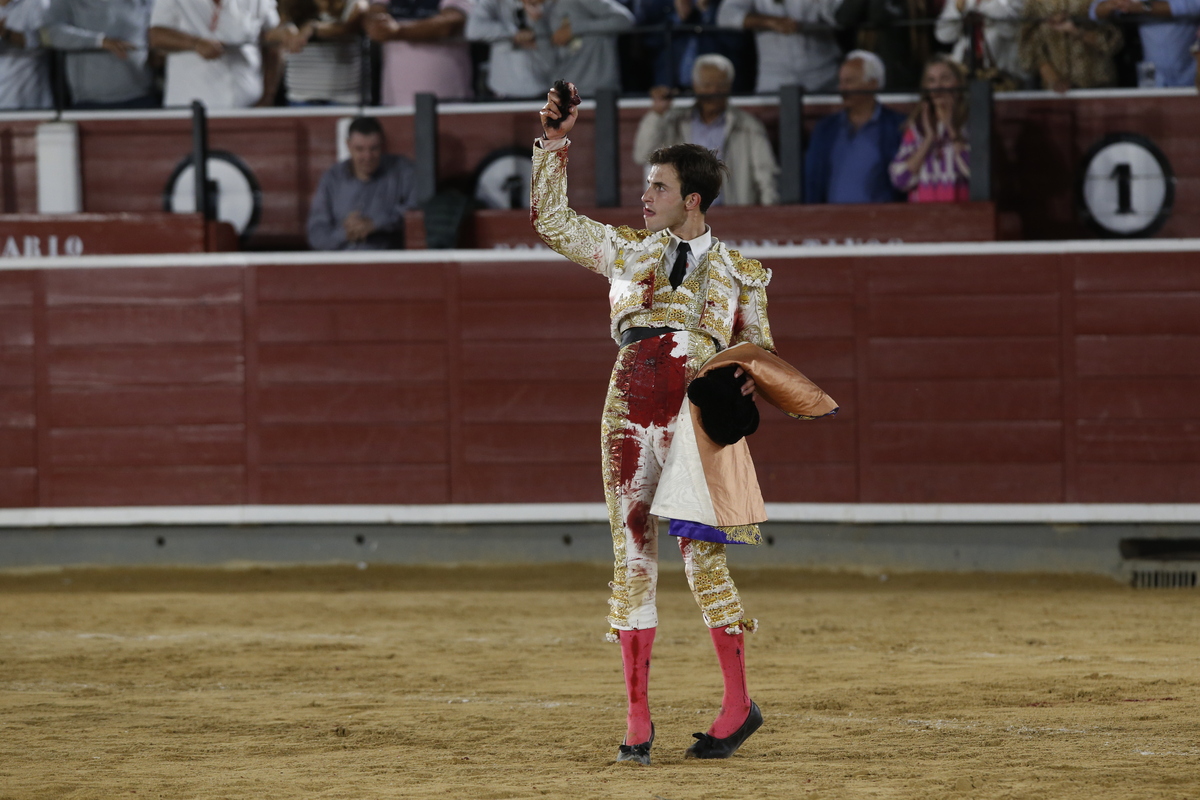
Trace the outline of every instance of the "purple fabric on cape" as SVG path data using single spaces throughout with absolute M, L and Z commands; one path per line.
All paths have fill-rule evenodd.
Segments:
M 716 543 L 733 544 L 744 544 L 744 542 L 736 542 L 729 539 L 725 532 L 717 528 L 692 521 L 671 519 L 669 525 L 669 535 L 684 538 Z

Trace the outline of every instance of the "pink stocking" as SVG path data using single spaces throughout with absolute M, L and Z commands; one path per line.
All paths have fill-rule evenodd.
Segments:
M 651 718 L 648 701 L 648 680 L 653 642 L 656 634 L 656 628 L 619 632 L 628 700 L 627 731 L 624 744 L 633 745 L 640 744 L 649 740 L 651 736 Z
M 744 634 L 729 635 L 726 631 L 727 626 L 709 629 L 716 650 L 723 677 L 724 691 L 720 713 L 707 733 L 717 738 L 725 738 L 739 729 L 746 720 L 750 712 L 751 702 L 747 689 L 744 656 Z

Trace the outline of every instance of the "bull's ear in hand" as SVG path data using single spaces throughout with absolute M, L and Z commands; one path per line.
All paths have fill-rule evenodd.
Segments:
M 560 115 L 559 119 L 546 119 L 547 126 L 556 129 L 560 128 L 563 120 L 569 117 L 571 107 L 579 105 L 581 101 L 575 86 L 563 79 L 554 82 L 553 89 L 557 97 L 556 101 Z

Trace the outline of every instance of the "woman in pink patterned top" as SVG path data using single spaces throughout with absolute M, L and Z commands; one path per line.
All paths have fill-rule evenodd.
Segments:
M 922 99 L 910 117 L 900 147 L 889 168 L 891 182 L 899 190 L 908 193 L 909 202 L 960 202 L 969 200 L 969 142 L 967 133 L 966 72 L 963 66 L 945 56 L 937 56 L 926 64 L 922 80 Z

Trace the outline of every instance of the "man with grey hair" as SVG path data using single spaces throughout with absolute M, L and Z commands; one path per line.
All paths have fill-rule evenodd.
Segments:
M 633 152 L 636 163 L 646 165 L 651 153 L 662 147 L 683 143 L 698 144 L 716 153 L 729 168 L 729 179 L 715 204 L 738 205 L 772 205 L 778 203 L 778 165 L 764 126 L 755 116 L 728 104 L 735 73 L 734 64 L 727 58 L 717 53 L 697 57 L 692 72 L 695 103 L 688 107 L 672 107 L 671 90 L 667 87 L 655 87 L 651 90 L 652 108 L 640 121 Z
M 886 83 L 885 69 L 880 57 L 868 51 L 856 50 L 848 54 L 840 67 L 838 84 L 843 100 L 843 110 L 821 120 L 814 128 L 805 161 L 804 182 L 804 201 L 810 203 L 864 203 L 897 202 L 904 198 L 892 187 L 887 168 L 900 146 L 905 119 L 904 115 L 877 103 L 876 94 Z

